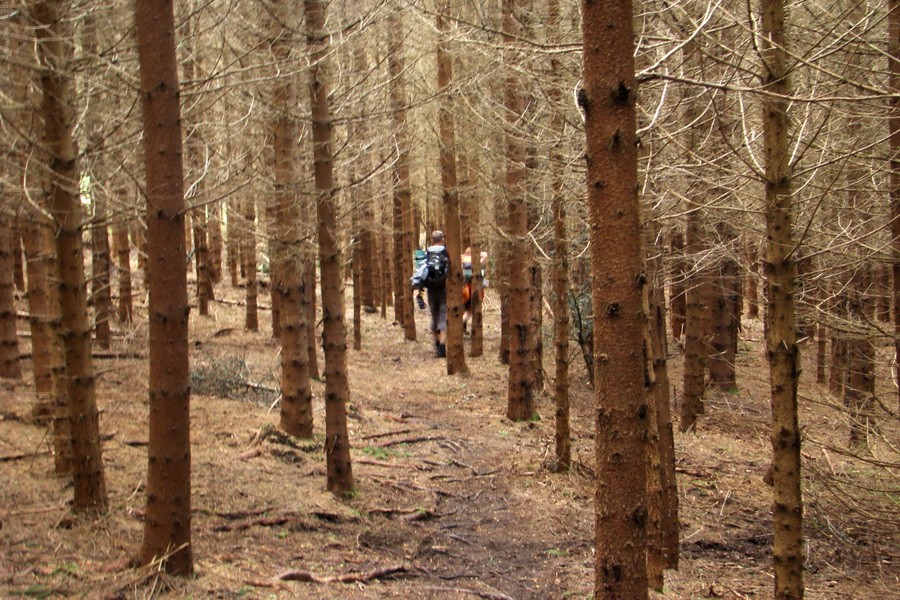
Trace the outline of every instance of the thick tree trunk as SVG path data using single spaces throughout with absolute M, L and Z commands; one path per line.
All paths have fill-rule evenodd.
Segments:
M 437 14 L 437 28 L 440 34 L 437 50 L 437 66 L 438 92 L 441 96 L 438 118 L 440 143 L 440 164 L 446 243 L 450 266 L 446 282 L 447 298 L 447 328 L 446 346 L 448 375 L 469 373 L 465 359 L 463 335 L 463 306 L 462 297 L 463 277 L 461 261 L 462 256 L 459 193 L 457 177 L 455 127 L 453 113 L 453 100 L 456 95 L 449 90 L 453 78 L 452 58 L 448 51 L 445 35 L 447 30 L 446 18 L 443 12 Z M 446 0 L 438 11 L 449 12 L 450 2 Z
M 312 125 L 312 137 L 316 191 L 323 316 L 323 344 L 325 351 L 325 382 L 327 489 L 338 494 L 349 494 L 354 488 L 354 484 L 347 425 L 347 405 L 350 395 L 346 355 L 347 345 L 344 324 L 344 299 L 341 277 L 341 260 L 337 237 L 336 211 L 334 194 L 332 141 L 333 131 L 328 95 L 329 77 L 326 64 L 329 51 L 328 34 L 325 29 L 325 9 L 319 0 L 304 0 L 310 66 L 308 72 Z
M 296 192 L 296 141 L 299 136 L 293 114 L 297 103 L 295 86 L 292 74 L 283 74 L 276 84 L 273 106 L 278 113 L 273 124 L 274 188 L 275 194 L 269 216 L 275 235 L 271 243 L 273 266 L 279 277 L 272 279 L 272 299 L 278 298 L 280 308 L 281 384 L 282 400 L 280 426 L 288 434 L 303 438 L 313 438 L 313 411 L 309 372 L 307 319 L 302 250 L 300 202 Z M 271 47 L 275 62 L 284 73 L 290 73 L 288 62 L 293 43 L 294 15 L 298 12 L 296 0 L 276 0 L 272 2 L 273 16 L 270 23 Z
M 633 23 L 632 2 L 602 3 L 582 1 L 584 48 L 584 88 L 581 97 L 586 122 L 588 207 L 590 232 L 596 373 L 594 386 L 597 409 L 596 425 L 595 566 L 594 596 L 598 600 L 626 599 L 637 600 L 648 598 L 647 557 L 647 459 L 645 443 L 648 428 L 643 353 L 642 291 L 643 275 L 638 194 Z
M 57 475 L 68 475 L 72 473 L 72 434 L 66 393 L 65 365 L 62 344 L 59 334 L 61 317 L 57 286 L 51 285 L 51 280 L 57 277 L 58 269 L 51 226 L 38 217 L 37 223 L 26 228 L 23 233 L 27 263 L 28 298 L 32 339 L 33 374 L 35 383 L 36 402 L 33 413 L 37 419 L 50 419 L 53 435 L 54 457 L 54 470 Z
M 800 369 L 795 310 L 796 282 L 795 246 L 792 237 L 793 218 L 790 155 L 790 143 L 788 57 L 785 48 L 785 0 L 761 0 L 761 59 L 763 63 L 762 79 L 768 95 L 763 98 L 763 132 L 765 151 L 765 215 L 767 239 L 766 257 L 767 303 L 766 347 L 770 370 L 774 495 L 773 503 L 775 600 L 801 600 L 804 594 L 803 571 L 804 556 L 802 531 L 803 509 L 801 490 L 800 433 L 798 422 L 797 391 Z
M 165 556 L 165 571 L 176 574 L 190 574 L 193 570 L 193 551 L 191 543 L 191 504 L 190 377 L 188 343 L 189 304 L 187 291 L 184 182 L 180 107 L 172 5 L 148 0 L 136 0 L 136 24 L 140 65 L 148 216 L 149 322 L 149 394 L 150 404 L 146 514 L 144 522 L 144 540 L 136 558 L 139 564 L 146 565 Z
M 687 237 L 685 250 L 692 263 L 685 296 L 686 300 L 684 340 L 684 362 L 683 385 L 681 408 L 681 427 L 684 432 L 691 429 L 705 410 L 704 400 L 706 385 L 707 351 L 707 334 L 709 318 L 709 285 L 706 267 L 701 266 L 698 259 L 704 248 L 699 205 L 693 204 L 688 214 Z
M 63 45 L 66 35 L 62 28 L 60 16 L 68 3 L 55 0 L 49 0 L 33 5 L 32 14 L 37 25 L 38 51 L 43 70 L 40 81 L 43 94 L 44 139 L 48 169 L 52 174 L 47 185 L 50 211 L 56 223 L 56 251 L 59 261 L 59 299 L 61 310 L 61 334 L 65 355 L 67 397 L 72 430 L 74 497 L 73 510 L 77 512 L 105 511 L 108 505 L 99 434 L 99 418 L 95 395 L 95 379 L 91 354 L 91 326 L 88 316 L 82 233 L 83 218 L 76 184 L 78 177 L 77 153 L 74 142 L 70 95 Z
M 505 78 L 505 103 L 507 128 L 505 145 L 506 159 L 505 187 L 507 194 L 507 232 L 512 247 L 507 257 L 507 288 L 509 296 L 509 365 L 507 417 L 515 421 L 531 419 L 535 414 L 535 392 L 529 344 L 531 321 L 531 279 L 528 262 L 530 241 L 526 238 L 528 231 L 528 213 L 525 196 L 526 192 L 525 151 L 516 129 L 522 125 L 525 107 L 518 75 L 511 71 Z M 503 39 L 512 64 L 517 60 L 516 44 L 520 33 L 519 16 L 519 0 L 503 0 Z

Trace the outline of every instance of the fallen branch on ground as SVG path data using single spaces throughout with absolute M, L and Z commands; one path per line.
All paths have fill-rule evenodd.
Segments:
M 382 448 L 395 445 L 416 443 L 437 440 L 443 440 L 444 438 L 440 436 L 422 436 L 420 437 L 404 438 L 396 440 L 390 440 L 373 446 Z
M 354 460 L 358 464 L 364 464 L 376 466 L 409 469 L 421 471 L 428 471 L 433 470 L 429 467 L 425 467 L 420 465 L 401 463 L 395 463 L 384 461 L 380 461 L 372 459 L 366 459 L 360 458 Z
M 277 576 L 275 579 L 285 581 L 296 581 L 322 584 L 335 583 L 366 583 L 374 580 L 401 575 L 412 575 L 413 573 L 409 568 L 403 565 L 388 567 L 364 573 L 351 573 L 333 576 L 318 576 L 308 571 L 296 570 L 288 571 Z
M 44 451 L 33 452 L 25 453 L 15 454 L 0 456 L 0 462 L 6 462 L 20 460 L 40 456 L 53 454 L 49 449 Z
M 263 517 L 242 523 L 228 524 L 223 524 L 212 527 L 212 531 L 219 532 L 242 531 L 256 526 L 267 527 L 275 526 L 293 522 L 302 523 L 305 530 L 313 530 L 316 528 L 308 522 L 304 521 L 300 515 L 294 514 L 283 514 L 278 516 L 268 517 Z
M 365 435 L 367 436 L 362 436 L 358 439 L 373 439 L 393 435 L 397 435 L 409 433 L 413 430 L 409 429 L 401 429 L 401 430 Z
M 489 600 L 516 600 L 510 596 L 501 593 L 487 592 L 476 590 L 460 588 L 440 587 L 427 587 L 423 590 L 429 591 L 448 592 L 473 595 L 482 598 Z

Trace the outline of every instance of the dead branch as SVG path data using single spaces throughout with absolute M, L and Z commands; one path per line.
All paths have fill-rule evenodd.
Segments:
M 359 438 L 363 440 L 372 439 L 393 435 L 397 435 L 409 433 L 413 430 L 407 428 L 394 431 L 366 435 Z
M 489 600 L 516 600 L 512 597 L 501 593 L 487 592 L 476 590 L 460 588 L 440 587 L 427 587 L 423 590 L 430 591 L 447 592 L 472 595 Z
M 428 471 L 433 470 L 429 467 L 426 467 L 419 465 L 403 463 L 396 463 L 371 459 L 365 459 L 361 458 L 354 461 L 358 464 L 365 464 L 369 465 L 393 468 L 402 468 L 420 471 Z
M 8 462 L 52 454 L 52 451 L 48 450 L 41 451 L 15 454 L 0 456 L 0 462 Z
M 376 445 L 373 447 L 386 447 L 403 444 L 412 444 L 422 442 L 437 440 L 443 440 L 444 438 L 440 436 L 422 436 L 418 437 L 404 438 L 396 440 L 390 440 Z
M 297 570 L 288 571 L 276 576 L 276 580 L 287 581 L 297 581 L 321 584 L 336 583 L 367 583 L 375 580 L 402 575 L 412 575 L 413 571 L 408 567 L 404 565 L 400 565 L 390 567 L 382 568 L 367 572 L 361 573 L 349 573 L 341 575 L 331 576 L 318 576 L 309 571 Z
M 281 515 L 270 517 L 263 517 L 249 521 L 240 523 L 218 525 L 213 527 L 211 531 L 219 532 L 243 531 L 257 526 L 264 527 L 271 527 L 295 522 L 303 524 L 303 529 L 308 530 L 313 530 L 316 528 L 297 514 L 286 513 Z

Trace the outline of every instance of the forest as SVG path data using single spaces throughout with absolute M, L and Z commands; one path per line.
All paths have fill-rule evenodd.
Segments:
M 177 0 L 0 0 L 0 502 L 0 598 L 218 598 L 751 599 L 900 598 L 900 1 L 896 0 Z M 409 279 L 435 230 L 447 235 L 446 356 L 436 356 L 428 307 L 419 307 Z

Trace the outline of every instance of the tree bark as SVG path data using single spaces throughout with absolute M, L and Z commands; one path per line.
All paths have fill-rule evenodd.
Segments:
M 108 505 L 99 434 L 99 414 L 96 406 L 94 373 L 91 354 L 91 326 L 88 316 L 82 237 L 83 219 L 77 188 L 78 177 L 77 152 L 74 141 L 69 82 L 66 68 L 63 41 L 66 36 L 61 23 L 60 13 L 68 9 L 67 2 L 47 0 L 33 5 L 32 14 L 37 25 L 38 51 L 42 67 L 40 83 L 43 93 L 44 140 L 49 170 L 52 174 L 47 186 L 50 211 L 56 223 L 56 252 L 59 262 L 59 299 L 61 310 L 61 330 L 65 356 L 67 395 L 72 434 L 74 495 L 73 508 L 74 512 L 105 511 Z
M 274 186 L 275 194 L 270 217 L 275 234 L 272 256 L 278 277 L 272 279 L 272 297 L 279 299 L 280 312 L 281 366 L 281 388 L 282 398 L 280 426 L 288 434 L 303 438 L 313 438 L 313 411 L 309 372 L 307 318 L 302 254 L 301 218 L 296 190 L 296 154 L 297 126 L 293 115 L 297 102 L 294 79 L 288 64 L 293 43 L 294 19 L 298 7 L 295 0 L 276 0 L 272 2 L 273 17 L 270 23 L 271 47 L 275 62 L 283 73 L 276 81 L 273 106 L 278 113 L 273 123 Z
M 686 315 L 686 278 L 687 267 L 684 255 L 684 235 L 679 231 L 674 231 L 671 236 L 670 243 L 670 252 L 672 256 L 669 279 L 669 304 L 671 316 L 671 328 L 673 340 L 681 340 L 684 334 Z
M 122 323 L 131 323 L 133 318 L 133 308 L 132 297 L 133 293 L 130 258 L 130 246 L 127 223 L 117 226 L 114 232 L 114 244 L 116 249 L 118 272 L 118 286 L 119 298 L 117 318 Z
M 507 285 L 509 297 L 509 365 L 507 417 L 515 421 L 531 419 L 535 415 L 534 384 L 529 344 L 531 323 L 531 278 L 528 261 L 530 241 L 526 238 L 528 231 L 528 214 L 525 197 L 526 161 L 525 149 L 515 129 L 523 125 L 525 107 L 518 75 L 513 71 L 506 75 L 505 88 L 505 109 L 507 128 L 505 145 L 506 159 L 505 187 L 507 195 L 507 232 L 512 248 L 508 255 Z M 517 60 L 516 44 L 520 34 L 519 15 L 519 0 L 503 0 L 503 40 L 512 64 Z
M 638 197 L 633 18 L 631 2 L 614 3 L 582 1 L 584 48 L 584 88 L 580 96 L 585 118 L 587 149 L 587 178 L 595 345 L 596 350 L 595 398 L 598 411 L 596 423 L 595 568 L 594 597 L 598 600 L 626 599 L 637 600 L 648 598 L 647 559 L 647 457 L 644 442 L 648 426 L 644 376 L 641 286 L 644 282 Z
M 349 494 L 354 488 L 354 484 L 347 425 L 347 405 L 350 395 L 346 355 L 346 334 L 344 326 L 344 298 L 341 279 L 341 262 L 337 234 L 332 145 L 333 129 L 328 95 L 329 77 L 326 62 L 329 51 L 328 35 L 325 29 L 325 9 L 319 0 L 304 0 L 310 64 L 308 74 L 312 122 L 312 137 L 316 191 L 323 316 L 323 344 L 325 351 L 325 380 L 327 489 L 337 494 Z
M 111 330 L 110 321 L 112 313 L 111 306 L 110 271 L 111 260 L 107 221 L 106 199 L 102 193 L 98 193 L 93 197 L 94 209 L 94 225 L 91 232 L 92 248 L 92 291 L 91 295 L 94 312 L 96 342 L 100 348 L 109 349 L 111 341 Z
M 892 93 L 889 102 L 891 112 L 888 120 L 890 155 L 890 224 L 892 259 L 892 282 L 894 341 L 894 352 L 895 356 L 893 368 L 895 380 L 900 381 L 900 109 L 900 56 L 900 0 L 888 0 L 888 50 L 889 88 Z M 898 407 L 900 407 L 900 388 L 898 388 Z
M 774 492 L 773 493 L 775 600 L 801 600 L 804 594 L 803 571 L 804 558 L 802 528 L 803 505 L 801 491 L 800 432 L 798 424 L 797 389 L 800 371 L 795 310 L 796 277 L 795 250 L 792 234 L 793 221 L 790 143 L 788 60 L 786 48 L 784 0 L 761 0 L 761 53 L 763 86 L 768 93 L 763 100 L 763 133 L 765 152 L 765 215 L 767 242 L 765 271 L 767 282 L 767 314 L 766 345 L 770 371 Z
M 446 248 L 450 258 L 449 271 L 446 282 L 447 298 L 447 333 L 446 342 L 448 375 L 467 374 L 469 370 L 465 360 L 463 336 L 463 308 L 462 297 L 463 277 L 461 261 L 462 254 L 458 183 L 457 179 L 456 148 L 453 109 L 454 94 L 449 90 L 453 79 L 452 58 L 449 52 L 445 35 L 447 31 L 446 14 L 450 9 L 451 2 L 444 0 L 436 18 L 439 35 L 437 50 L 437 66 L 438 92 L 441 96 L 438 118 L 439 126 L 441 183 L 444 212 Z
M 256 211 L 254 197 L 244 198 L 243 212 L 245 229 L 242 233 L 241 256 L 245 274 L 246 286 L 246 301 L 245 328 L 249 331 L 254 332 L 259 330 L 258 309 L 258 294 L 257 271 L 256 243 L 255 232 Z
M 10 379 L 21 379 L 21 370 L 19 362 L 18 338 L 16 324 L 15 288 L 14 265 L 12 253 L 12 237 L 8 217 L 0 214 L 0 377 Z
M 149 293 L 149 394 L 150 402 L 147 495 L 143 542 L 136 561 L 143 566 L 166 555 L 165 571 L 175 574 L 193 573 L 193 552 L 191 541 L 190 375 L 188 345 L 189 304 L 187 291 L 184 182 L 181 120 L 172 5 L 148 0 L 136 0 L 136 23 L 140 68 L 147 198 Z

